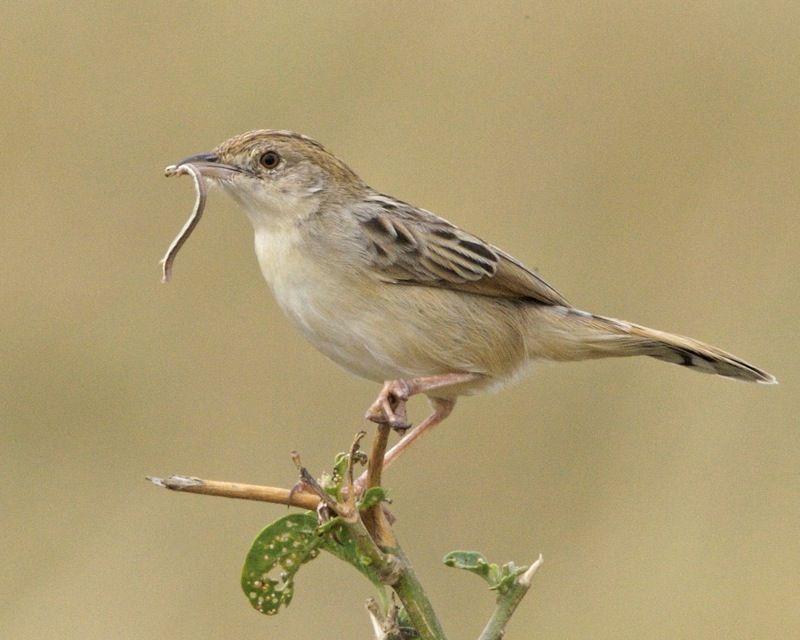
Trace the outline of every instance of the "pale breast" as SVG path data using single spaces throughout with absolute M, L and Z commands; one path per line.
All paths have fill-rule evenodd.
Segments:
M 256 250 L 262 272 L 282 310 L 313 345 L 333 361 L 355 374 L 375 381 L 465 371 L 483 374 L 486 378 L 484 386 L 493 386 L 512 377 L 527 360 L 520 323 L 522 319 L 515 305 L 507 301 L 437 288 L 389 284 L 360 273 L 333 253 L 322 259 L 298 232 L 284 230 L 280 234 L 260 229 L 256 234 Z
M 270 286 L 277 303 L 292 322 L 319 351 L 344 368 L 359 376 L 378 381 L 405 375 L 373 346 L 381 341 L 374 333 L 379 328 L 369 325 L 364 312 L 365 300 L 370 299 L 370 292 L 365 290 L 371 283 L 366 281 L 357 286 L 332 263 L 320 261 L 318 257 L 311 257 L 298 232 L 294 230 L 277 233 L 259 229 L 255 238 L 255 248 L 263 276 Z

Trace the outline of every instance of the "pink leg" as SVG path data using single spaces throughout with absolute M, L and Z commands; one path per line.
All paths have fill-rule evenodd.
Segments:
M 385 382 L 380 394 L 368 410 L 365 417 L 374 422 L 391 425 L 394 429 L 407 429 L 411 426 L 406 422 L 406 413 L 405 404 L 410 397 L 422 393 L 428 393 L 434 390 L 467 382 L 480 378 L 481 374 L 469 373 L 450 373 L 416 378 L 392 380 Z
M 435 390 L 476 380 L 482 377 L 479 373 L 450 373 L 438 375 L 414 378 L 406 380 L 394 380 L 385 382 L 381 393 L 366 414 L 366 418 L 378 423 L 391 425 L 394 429 L 403 430 L 409 429 L 410 425 L 406 421 L 406 401 L 413 395 L 425 393 L 430 395 Z M 384 468 L 388 467 L 418 439 L 430 431 L 450 414 L 455 404 L 455 399 L 448 399 L 434 396 L 429 398 L 434 410 L 423 422 L 409 432 L 393 447 L 384 455 Z M 366 473 L 358 479 L 359 490 L 363 487 L 366 480 Z
M 424 421 L 410 431 L 384 455 L 384 469 L 386 469 L 416 441 L 434 428 L 448 417 L 455 405 L 455 400 L 448 400 L 436 398 L 431 398 L 430 400 L 434 410 Z
M 427 418 L 416 427 L 410 430 L 406 435 L 385 454 L 383 468 L 385 470 L 416 441 L 448 417 L 455 405 L 455 400 L 448 400 L 437 398 L 431 398 L 430 401 L 434 410 Z M 366 470 L 355 482 L 356 492 L 359 496 L 366 485 L 367 475 Z

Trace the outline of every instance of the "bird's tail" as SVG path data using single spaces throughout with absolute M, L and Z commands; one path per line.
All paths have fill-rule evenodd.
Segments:
M 676 335 L 619 320 L 595 315 L 574 309 L 556 306 L 540 307 L 531 310 L 535 315 L 530 325 L 531 331 L 527 341 L 528 351 L 532 356 L 565 361 L 608 357 L 647 356 L 703 372 L 746 381 L 770 384 L 778 382 L 774 376 L 725 351 L 691 338 Z

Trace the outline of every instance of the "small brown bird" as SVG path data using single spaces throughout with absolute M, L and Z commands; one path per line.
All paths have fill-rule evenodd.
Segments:
M 254 227 L 256 253 L 262 272 L 281 308 L 308 340 L 326 356 L 354 374 L 385 384 L 366 417 L 406 429 L 405 401 L 414 394 L 427 394 L 434 411 L 386 454 L 387 466 L 415 440 L 449 415 L 458 397 L 496 389 L 517 380 L 530 363 L 540 360 L 565 361 L 643 355 L 704 372 L 751 382 L 776 383 L 774 376 L 722 350 L 693 339 L 578 310 L 543 279 L 507 253 L 431 213 L 372 189 L 341 161 L 313 139 L 290 131 L 256 130 L 226 140 L 212 152 L 192 156 L 168 168 L 168 174 L 186 172 L 194 174 L 198 188 L 197 216 L 205 200 L 203 179 L 220 187 L 241 205 Z M 168 264 L 196 221 L 192 219 L 168 252 Z

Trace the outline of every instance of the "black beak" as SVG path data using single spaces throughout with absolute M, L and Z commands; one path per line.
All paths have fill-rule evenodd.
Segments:
M 176 166 L 189 163 L 194 164 L 216 164 L 218 161 L 218 156 L 212 152 L 207 153 L 202 153 L 193 155 L 185 158 L 176 164 Z
M 217 154 L 213 152 L 207 152 L 193 155 L 183 159 L 172 167 L 176 168 L 182 165 L 190 164 L 196 167 L 204 177 L 222 179 L 230 178 L 233 174 L 244 173 L 241 169 L 237 167 L 219 162 L 219 158 Z

